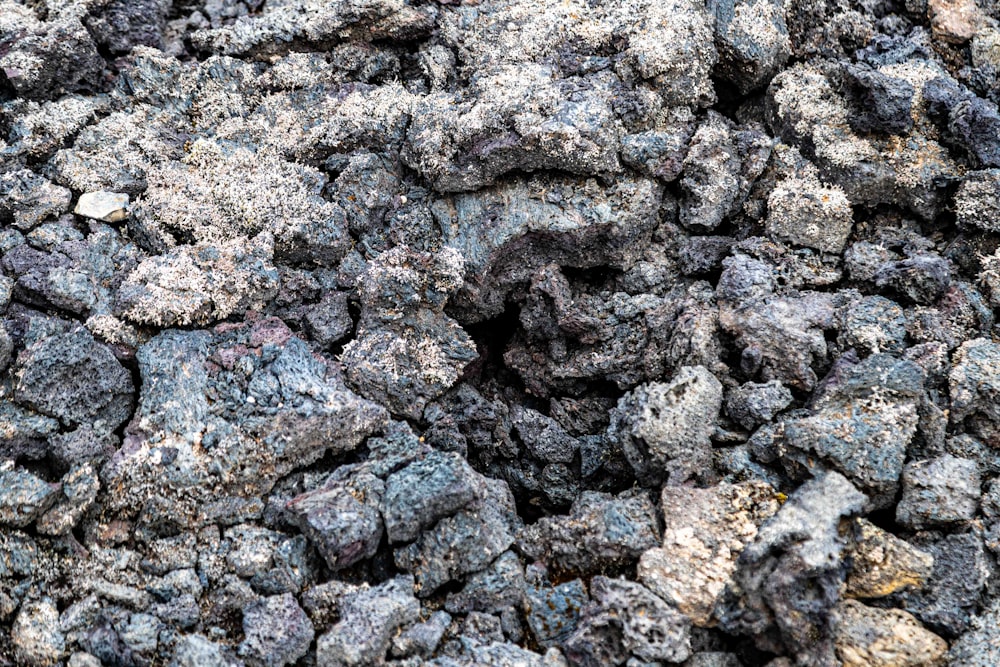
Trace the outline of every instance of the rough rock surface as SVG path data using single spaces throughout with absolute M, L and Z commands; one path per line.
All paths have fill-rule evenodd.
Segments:
M 0 0 L 0 667 L 581 667 L 925 667 L 999 665 L 1000 394 L 1000 7 L 988 0 Z

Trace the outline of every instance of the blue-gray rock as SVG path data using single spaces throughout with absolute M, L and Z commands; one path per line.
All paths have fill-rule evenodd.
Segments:
M 410 464 L 387 478 L 382 508 L 386 531 L 390 543 L 409 542 L 414 540 L 423 529 L 433 525 L 440 519 L 455 514 L 485 492 L 484 479 L 458 454 L 433 451 L 425 457 Z

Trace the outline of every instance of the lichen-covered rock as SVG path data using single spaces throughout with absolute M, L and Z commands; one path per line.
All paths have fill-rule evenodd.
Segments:
M 645 480 L 665 478 L 676 484 L 698 473 L 707 461 L 711 450 L 710 438 L 717 422 L 722 402 L 722 385 L 705 367 L 685 367 L 668 383 L 653 383 L 641 386 L 621 399 L 613 414 L 609 436 L 621 446 L 627 459 L 639 478 Z
M 915 529 L 951 524 L 972 519 L 977 511 L 981 492 L 981 482 L 979 469 L 975 462 L 946 454 L 935 459 L 909 463 L 903 471 L 902 482 L 903 492 L 896 509 L 896 521 L 902 525 Z
M 736 570 L 738 558 L 743 548 L 754 540 L 761 524 L 779 510 L 779 496 L 768 484 L 760 482 L 748 482 L 735 485 L 725 484 L 709 489 L 695 489 L 684 487 L 664 487 L 661 500 L 665 526 L 662 545 L 644 552 L 638 564 L 637 575 L 642 583 L 686 616 L 697 626 L 710 626 L 715 605 Z
M 714 72 L 735 84 L 744 95 L 766 84 L 786 62 L 792 53 L 783 5 L 772 0 L 715 0 L 708 4 L 709 11 L 715 16 L 715 44 L 720 56 Z
M 957 222 L 962 225 L 974 227 L 988 231 L 995 231 L 1000 210 L 997 203 L 1000 192 L 1000 169 L 989 169 L 968 173 L 955 194 L 955 205 Z
M 805 178 L 785 178 L 775 186 L 768 198 L 768 215 L 766 226 L 768 234 L 780 240 L 826 252 L 839 252 L 843 250 L 853 225 L 853 215 L 850 201 L 839 187 L 823 185 L 813 169 Z
M 387 405 L 396 413 L 418 419 L 428 402 L 437 398 L 457 382 L 466 365 L 477 357 L 477 351 L 471 339 L 458 323 L 443 312 L 448 296 L 461 286 L 464 266 L 461 256 L 453 250 L 446 250 L 437 255 L 420 254 L 403 247 L 397 247 L 381 256 L 371 264 L 359 283 L 363 307 L 356 338 L 346 345 L 341 357 L 348 379 L 360 394 Z
M 42 601 L 23 604 L 11 628 L 10 640 L 14 651 L 14 656 L 19 663 L 35 667 L 45 667 L 56 664 L 64 655 L 65 647 L 65 638 L 59 627 L 59 613 L 52 601 L 48 599 Z
M 837 92 L 822 64 L 818 62 L 796 64 L 777 75 L 768 90 L 768 102 L 772 128 L 786 142 L 801 148 L 805 156 L 814 161 L 825 177 L 841 188 L 853 204 L 897 203 L 908 207 L 922 217 L 930 218 L 943 202 L 944 192 L 937 184 L 955 179 L 959 176 L 959 168 L 946 149 L 933 139 L 931 121 L 925 116 L 903 142 L 891 136 L 858 135 L 851 126 L 849 102 Z M 878 67 L 879 74 L 900 78 L 916 90 L 935 77 L 947 76 L 939 65 L 925 60 L 914 59 Z
M 115 309 L 126 319 L 135 323 L 159 326 L 185 326 L 193 324 L 208 324 L 252 308 L 259 310 L 278 292 L 278 273 L 271 264 L 272 248 L 268 245 L 247 247 L 243 242 L 229 242 L 218 246 L 208 245 L 183 246 L 144 260 L 131 272 L 121 285 L 116 295 Z
M 0 43 L 9 44 L 0 57 L 0 72 L 6 85 L 19 95 L 31 99 L 50 99 L 79 88 L 84 88 L 95 85 L 105 65 L 90 35 L 74 12 L 52 13 L 48 20 L 42 21 L 37 18 L 34 10 L 22 4 L 4 1 L 0 7 L 3 19 L 0 23 Z
M 287 53 L 294 44 L 315 48 L 352 38 L 383 39 L 402 39 L 416 37 L 428 31 L 433 25 L 436 13 L 433 7 L 415 6 L 401 0 L 383 0 L 373 3 L 354 1 L 341 6 L 331 6 L 315 0 L 298 0 L 266 8 L 260 15 L 240 17 L 233 25 L 197 31 L 191 35 L 196 48 L 211 52 L 264 58 L 271 55 Z

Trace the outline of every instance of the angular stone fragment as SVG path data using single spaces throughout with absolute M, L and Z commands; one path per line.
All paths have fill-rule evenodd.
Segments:
M 584 574 L 597 572 L 606 567 L 633 562 L 646 550 L 659 544 L 660 532 L 654 508 L 646 493 L 624 493 L 616 497 L 605 493 L 585 491 L 575 500 L 568 516 L 550 517 L 543 518 L 526 527 L 518 538 L 518 547 L 530 557 L 544 562 L 555 570 Z
M 15 400 L 44 414 L 57 418 L 66 426 L 87 425 L 102 421 L 109 432 L 123 423 L 131 414 L 134 390 L 131 376 L 107 347 L 97 342 L 87 329 L 79 327 L 68 332 L 47 337 L 26 348 L 18 357 L 16 371 L 18 380 L 15 389 Z
M 59 627 L 59 613 L 52 600 L 46 599 L 39 602 L 28 602 L 23 605 L 10 630 L 10 640 L 14 650 L 14 655 L 19 664 L 35 667 L 47 667 L 55 664 L 63 657 L 66 646 L 65 638 Z
M 426 597 L 445 584 L 467 574 L 483 570 L 513 543 L 521 523 L 515 510 L 513 497 L 507 484 L 500 480 L 487 480 L 485 493 L 473 505 L 439 521 L 433 528 L 423 531 L 415 542 L 395 550 L 394 559 L 397 567 L 413 574 L 416 580 L 416 592 L 421 597 Z
M 340 621 L 318 639 L 316 653 L 317 663 L 331 667 L 358 667 L 377 663 L 383 660 L 393 638 L 400 628 L 418 619 L 421 605 L 413 595 L 414 579 L 403 575 L 378 586 L 345 595 L 338 603 Z
M 666 525 L 662 545 L 644 552 L 638 564 L 637 577 L 644 585 L 669 603 L 698 626 L 710 626 L 715 605 L 736 570 L 738 558 L 744 547 L 754 540 L 761 524 L 779 510 L 779 496 L 768 484 L 761 482 L 747 482 L 735 485 L 723 484 L 707 489 L 680 487 L 663 487 L 661 503 Z
M 840 471 L 868 495 L 872 504 L 881 508 L 894 502 L 909 443 L 916 433 L 925 396 L 923 387 L 927 377 L 916 363 L 877 353 L 856 364 L 848 358 L 842 358 L 813 400 L 814 413 L 785 420 L 779 452 L 788 470 L 794 474 L 797 468 L 813 471 L 827 467 Z
M 282 667 L 296 662 L 308 652 L 315 633 L 312 623 L 290 593 L 263 599 L 250 605 L 243 610 L 243 629 L 245 638 L 239 648 L 239 653 L 250 665 L 265 667 Z
M 254 322 L 220 326 L 215 332 L 167 330 L 139 348 L 137 355 L 142 383 L 139 404 L 123 448 L 102 469 L 102 479 L 108 489 L 107 505 L 131 516 L 156 497 L 170 499 L 170 520 L 185 523 L 198 520 L 222 496 L 251 499 L 269 491 L 277 479 L 322 457 L 328 451 L 345 452 L 356 448 L 367 435 L 386 425 L 386 410 L 351 393 L 321 359 L 277 319 L 262 319 Z
M 612 415 L 609 437 L 618 442 L 640 480 L 669 478 L 672 483 L 679 483 L 698 472 L 707 463 L 711 449 L 710 438 L 717 422 L 722 403 L 722 386 L 711 372 L 701 366 L 681 368 L 670 383 L 652 383 L 640 386 L 622 398 Z
M 972 519 L 977 511 L 981 492 L 980 470 L 974 461 L 958 458 L 946 454 L 935 459 L 909 463 L 904 470 L 902 480 L 903 494 L 896 508 L 896 521 L 902 525 L 914 529 L 951 524 Z
M 421 530 L 462 509 L 480 495 L 484 490 L 482 479 L 461 456 L 455 453 L 432 452 L 424 458 L 410 464 L 387 478 L 382 508 L 389 543 L 408 542 L 416 538 Z
M 176 644 L 169 667 L 237 667 L 243 663 L 227 648 L 209 640 L 203 636 L 196 634 L 189 634 L 182 637 Z
M 375 554 L 382 536 L 382 520 L 378 509 L 385 485 L 378 479 L 368 473 L 360 473 L 346 482 L 330 479 L 322 487 L 293 498 L 285 507 L 290 519 L 301 529 L 325 559 L 331 570 L 340 570 Z
M 989 556 L 986 552 L 981 532 L 974 528 L 969 533 L 937 536 L 932 533 L 914 538 L 914 544 L 934 557 L 934 565 L 930 578 L 924 586 L 918 589 L 905 589 L 888 598 L 890 602 L 912 614 L 933 631 L 949 639 L 961 635 L 969 626 L 972 618 L 978 610 L 984 589 L 990 576 Z
M 856 601 L 847 600 L 838 604 L 833 613 L 835 650 L 843 667 L 919 667 L 937 665 L 947 649 L 947 642 L 926 629 L 912 616 L 906 612 L 894 609 L 887 610 L 868 607 Z
M 961 44 L 967 41 L 976 34 L 985 19 L 976 0 L 927 0 L 927 11 L 933 34 L 944 41 L 957 44 Z
M 583 581 L 577 578 L 553 586 L 548 582 L 545 569 L 537 565 L 528 566 L 525 576 L 524 601 L 527 617 L 527 623 L 535 639 L 542 647 L 546 648 L 564 643 L 577 627 L 581 610 L 589 600 Z
M 0 470 L 0 524 L 19 528 L 27 526 L 45 513 L 59 498 L 59 486 L 47 482 L 26 471 L 14 470 Z
M 470 611 L 479 611 L 493 613 L 500 612 L 507 608 L 520 605 L 524 597 L 525 574 L 519 558 L 511 551 L 507 551 L 497 558 L 488 568 L 469 576 L 462 590 L 448 595 L 445 602 L 445 608 L 451 613 L 466 613 Z
M 772 421 L 776 414 L 790 405 L 792 401 L 792 393 L 778 381 L 774 380 L 766 383 L 746 383 L 728 392 L 725 403 L 726 413 L 744 428 L 749 430 L 760 424 Z
M 845 572 L 841 560 L 845 542 L 840 535 L 841 520 L 859 512 L 867 499 L 838 473 L 828 472 L 801 485 L 776 514 L 763 524 L 753 542 L 745 548 L 738 561 L 737 569 L 716 610 L 719 626 L 727 632 L 751 636 L 758 646 L 779 654 L 795 655 L 800 664 L 834 665 L 834 641 L 831 612 L 838 599 Z
M 643 586 L 634 582 L 597 576 L 592 579 L 591 586 L 594 601 L 585 608 L 578 629 L 564 644 L 566 655 L 575 664 L 590 666 L 609 664 L 621 664 L 629 656 L 638 661 L 676 663 L 686 660 L 691 655 L 691 644 L 689 620 Z
M 118 222 L 126 218 L 130 199 L 128 194 L 102 191 L 88 192 L 81 195 L 74 210 L 74 214 L 110 223 Z
M 845 553 L 851 560 L 852 566 L 846 582 L 845 596 L 864 599 L 883 597 L 906 588 L 919 588 L 930 578 L 935 560 L 932 555 L 885 531 L 864 519 L 858 518 L 853 521 L 853 541 Z

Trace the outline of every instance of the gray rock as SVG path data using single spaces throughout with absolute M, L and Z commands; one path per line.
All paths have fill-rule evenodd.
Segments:
M 249 665 L 259 665 L 267 667 L 280 667 L 294 663 L 308 653 L 315 634 L 312 623 L 290 593 L 263 599 L 250 605 L 243 610 L 243 628 L 245 638 L 239 647 L 239 655 L 247 660 Z
M 480 611 L 497 613 L 513 606 L 520 606 L 524 596 L 524 569 L 517 555 L 511 551 L 507 551 L 502 554 L 487 568 L 469 576 L 461 591 L 448 594 L 444 607 L 451 613 L 466 613 L 470 611 Z
M 3 198 L 0 202 L 0 219 L 22 230 L 30 230 L 48 218 L 57 216 L 68 209 L 72 195 L 68 189 L 58 186 L 29 170 L 25 169 L 17 171 L 10 171 L 0 174 L 0 194 Z
M 466 280 L 452 300 L 452 306 L 463 322 L 474 322 L 496 316 L 503 312 L 505 298 L 520 284 L 526 284 L 540 267 L 553 263 L 566 267 L 586 268 L 605 265 L 624 267 L 634 261 L 657 224 L 656 212 L 661 198 L 661 188 L 654 180 L 646 178 L 622 178 L 605 191 L 595 180 L 550 176 L 536 176 L 528 179 L 514 179 L 475 193 L 457 195 L 436 201 L 432 206 L 434 217 L 441 229 L 445 244 L 458 250 L 464 260 Z
M 773 380 L 766 383 L 746 383 L 728 392 L 726 396 L 725 407 L 727 415 L 738 423 L 744 428 L 750 430 L 761 424 L 769 422 L 780 412 L 789 406 L 792 401 L 792 393 L 778 381 Z
M 402 628 L 418 619 L 421 605 L 413 595 L 414 581 L 412 577 L 406 576 L 392 579 L 378 586 L 346 595 L 338 603 L 341 618 L 329 631 L 319 637 L 316 652 L 317 663 L 334 667 L 352 667 L 382 662 L 395 634 Z
M 524 591 L 528 625 L 537 643 L 544 648 L 564 644 L 576 629 L 583 608 L 590 599 L 581 579 L 575 579 L 553 586 L 548 580 L 548 574 L 544 567 L 533 565 L 527 568 Z
M 544 562 L 554 569 L 572 573 L 589 574 L 601 571 L 605 568 L 634 562 L 644 551 L 659 544 L 660 530 L 654 507 L 645 492 L 625 492 L 617 496 L 585 490 L 575 501 L 568 516 L 545 517 L 524 528 L 518 539 L 518 547 L 530 557 Z
M 417 595 L 427 597 L 443 585 L 466 575 L 483 570 L 498 556 L 511 546 L 520 527 L 520 520 L 516 513 L 513 497 L 506 483 L 499 480 L 486 480 L 486 491 L 475 504 L 439 521 L 434 527 L 421 533 L 415 542 L 396 549 L 394 555 L 396 566 L 415 575 Z
M 597 576 L 591 582 L 593 602 L 585 608 L 578 629 L 565 643 L 566 656 L 575 664 L 589 667 L 624 662 L 627 657 L 647 663 L 664 662 L 673 663 L 684 662 L 691 654 L 691 645 L 689 620 L 643 586 L 634 582 Z
M 980 472 L 975 462 L 946 454 L 935 459 L 908 463 L 903 471 L 902 482 L 903 493 L 896 508 L 896 521 L 902 525 L 912 529 L 953 524 L 972 519 L 976 514 L 981 494 Z
M 744 95 L 764 85 L 784 66 L 791 53 L 791 47 L 782 4 L 769 0 L 742 1 L 719 0 L 708 3 L 708 9 L 715 17 L 715 43 L 720 57 L 714 72 L 726 80 L 735 84 Z
M 742 553 L 737 564 L 737 569 L 716 610 L 719 626 L 727 632 L 751 636 L 757 645 L 768 650 L 795 655 L 800 665 L 835 665 L 831 612 L 839 597 L 839 591 L 846 573 L 841 557 L 846 543 L 838 532 L 842 517 L 858 513 L 867 499 L 838 473 L 829 472 L 800 486 L 776 514 L 761 526 L 756 538 Z
M 415 624 L 394 638 L 392 642 L 391 655 L 398 658 L 404 658 L 412 656 L 425 657 L 430 656 L 438 646 L 452 619 L 448 612 L 438 611 L 432 614 L 428 620 Z
M 112 430 L 128 419 L 132 410 L 134 389 L 131 376 L 107 347 L 97 342 L 89 332 L 81 327 L 65 333 L 48 337 L 26 348 L 18 357 L 16 371 L 19 378 L 15 388 L 15 399 L 20 403 L 59 420 L 66 426 L 89 425 L 102 421 L 106 430 Z
M 435 451 L 387 477 L 382 508 L 388 539 L 392 543 L 413 541 L 423 529 L 432 526 L 440 519 L 454 514 L 468 505 L 485 491 L 482 479 L 459 454 Z
M 685 367 L 668 383 L 652 383 L 641 386 L 623 397 L 612 414 L 612 422 L 608 432 L 611 439 L 619 444 L 640 480 L 648 481 L 666 477 L 675 485 L 701 471 L 709 460 L 711 449 L 710 439 L 717 423 L 722 402 L 722 385 L 705 367 Z
M 0 470 L 0 523 L 15 527 L 26 527 L 39 518 L 57 502 L 60 496 L 60 489 L 59 485 L 49 483 L 26 471 L 14 470 Z
M 198 634 L 192 634 L 181 637 L 175 646 L 169 667 L 240 667 L 245 664 L 240 660 L 228 649 Z
M 982 594 L 990 575 L 989 557 L 985 551 L 982 536 L 978 530 L 969 533 L 948 535 L 941 537 L 930 534 L 923 538 L 913 539 L 914 545 L 928 553 L 934 558 L 934 566 L 927 584 L 921 589 L 907 590 L 894 594 L 889 600 L 915 616 L 930 629 L 948 639 L 956 638 L 968 629 L 972 618 L 978 609 Z
M 92 506 L 96 500 L 101 485 L 92 464 L 86 463 L 69 471 L 61 480 L 61 496 L 51 508 L 37 520 L 36 527 L 39 533 L 47 535 L 63 535 L 69 532 Z
M 386 486 L 371 474 L 361 473 L 346 482 L 330 479 L 322 487 L 298 496 L 287 504 L 285 510 L 291 520 L 302 530 L 324 558 L 332 571 L 340 570 L 375 554 L 383 533 L 383 526 L 378 507 Z
M 946 657 L 948 664 L 957 667 L 987 667 L 1000 659 L 1000 645 L 997 641 L 997 630 L 1000 626 L 1000 611 L 996 602 L 979 615 L 972 619 L 971 628 L 957 639 L 952 645 Z

